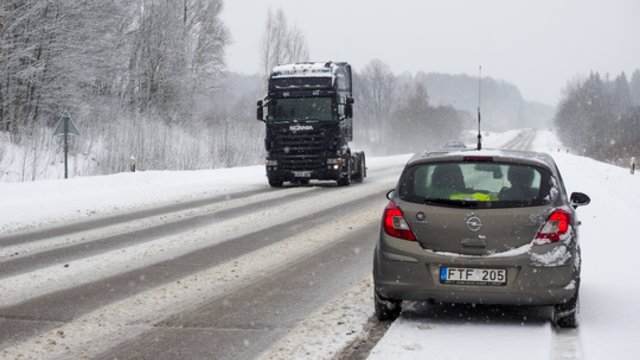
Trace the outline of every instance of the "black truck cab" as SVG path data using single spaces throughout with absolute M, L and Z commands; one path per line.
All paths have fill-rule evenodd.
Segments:
M 281 187 L 285 181 L 302 184 L 306 184 L 312 179 L 337 181 L 339 185 L 349 185 L 352 181 L 361 182 L 366 175 L 365 157 L 363 152 L 352 153 L 349 144 L 353 137 L 352 119 L 353 115 L 353 107 L 351 67 L 348 63 L 300 63 L 277 66 L 273 69 L 268 82 L 268 94 L 262 101 L 258 101 L 257 119 L 266 123 L 265 147 L 267 152 L 266 165 L 267 177 L 271 186 Z

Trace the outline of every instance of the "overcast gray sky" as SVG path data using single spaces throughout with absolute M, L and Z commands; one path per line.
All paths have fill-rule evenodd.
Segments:
M 424 71 L 431 72 L 477 74 L 478 65 L 482 65 L 484 75 L 512 82 L 519 87 L 526 99 L 554 104 L 559 100 L 567 81 L 595 70 L 614 77 L 624 70 L 629 78 L 633 70 L 640 68 L 640 0 L 374 0 L 226 0 L 222 17 L 232 33 L 233 43 L 227 50 L 227 66 L 229 70 L 250 74 L 259 72 L 259 48 L 268 9 L 282 8 L 290 22 L 297 24 L 306 37 L 313 61 L 348 61 L 359 70 L 371 59 L 378 58 L 390 65 L 395 73 Z

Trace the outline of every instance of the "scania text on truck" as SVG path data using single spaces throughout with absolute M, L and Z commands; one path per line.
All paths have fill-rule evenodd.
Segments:
M 355 182 L 362 182 L 366 175 L 365 152 L 352 152 L 348 144 L 353 139 L 353 106 L 351 66 L 347 63 L 326 63 L 299 63 L 282 65 L 274 67 L 268 80 L 268 92 L 266 97 L 257 103 L 257 119 L 266 123 L 265 147 L 267 152 L 266 169 L 269 184 L 273 187 L 282 187 L 284 182 L 307 184 L 311 179 L 336 181 L 338 185 L 345 186 Z

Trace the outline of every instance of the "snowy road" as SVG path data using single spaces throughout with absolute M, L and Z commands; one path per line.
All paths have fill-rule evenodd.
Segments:
M 308 315 L 333 298 L 360 284 L 370 274 L 370 260 L 381 209 L 385 205 L 384 193 L 393 186 L 406 156 L 371 166 L 369 180 L 361 185 L 341 189 L 332 185 L 271 190 L 266 186 L 239 191 L 227 191 L 223 194 L 122 214 L 0 237 L 0 353 L 3 357 L 52 358 L 181 358 L 254 358 Z M 255 182 L 265 181 L 261 173 Z
M 640 248 L 629 231 L 637 222 L 640 180 L 622 169 L 565 153 L 550 133 L 525 130 L 484 136 L 486 147 L 528 148 L 550 152 L 558 162 L 569 191 L 585 191 L 594 202 L 580 211 L 583 256 L 582 325 L 577 331 L 558 332 L 549 325 L 549 308 L 528 308 L 406 304 L 404 313 L 389 326 L 372 320 L 371 257 L 387 190 L 393 186 L 408 156 L 370 159 L 369 176 L 365 183 L 341 189 L 330 184 L 272 190 L 266 184 L 263 166 L 195 172 L 152 172 L 16 184 L 1 184 L 0 197 L 4 206 L 0 208 L 0 358 L 25 358 L 40 359 L 81 358 L 324 359 L 585 359 L 636 359 L 640 353 L 637 301 L 640 285 L 636 277 L 616 278 L 610 274 L 627 274 Z

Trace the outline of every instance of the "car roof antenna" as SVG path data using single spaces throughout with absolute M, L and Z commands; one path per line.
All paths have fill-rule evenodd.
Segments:
M 477 119 L 478 125 L 477 146 L 477 150 L 481 150 L 482 148 L 481 122 L 481 113 L 480 109 L 481 99 L 481 86 L 482 72 L 482 68 L 483 67 L 479 66 L 478 90 L 478 98 Z

